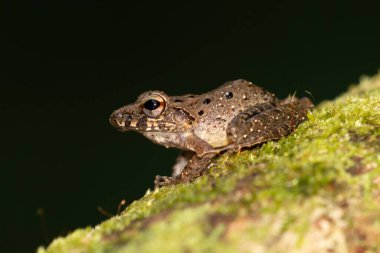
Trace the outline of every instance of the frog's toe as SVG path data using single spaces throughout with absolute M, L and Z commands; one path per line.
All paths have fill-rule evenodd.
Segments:
M 161 176 L 157 175 L 154 181 L 155 187 L 155 188 L 159 188 L 165 186 L 172 185 L 176 183 L 176 178 L 174 177 L 165 176 Z

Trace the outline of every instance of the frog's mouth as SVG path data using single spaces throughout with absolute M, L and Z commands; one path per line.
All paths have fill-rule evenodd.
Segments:
M 110 124 L 118 130 L 121 131 L 126 132 L 124 131 L 136 130 L 137 120 L 132 117 L 131 115 L 123 113 L 118 110 L 116 110 L 116 111 L 112 113 L 109 119 Z
M 110 124 L 118 130 L 124 132 L 128 131 L 149 132 L 157 132 L 161 131 L 174 132 L 176 129 L 176 124 L 170 122 L 166 122 L 159 118 L 150 118 L 146 116 L 140 114 L 138 118 L 133 117 L 129 114 L 118 112 L 120 111 L 116 111 L 110 115 L 110 119 L 109 117 Z

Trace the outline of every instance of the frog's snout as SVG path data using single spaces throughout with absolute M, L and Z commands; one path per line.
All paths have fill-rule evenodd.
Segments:
M 132 116 L 128 114 L 124 114 L 118 111 L 116 111 L 112 113 L 109 119 L 110 124 L 114 127 L 120 131 L 125 131 L 129 130 L 130 127 L 133 120 L 133 118 Z

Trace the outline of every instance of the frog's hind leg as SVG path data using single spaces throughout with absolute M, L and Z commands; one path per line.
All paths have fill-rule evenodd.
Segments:
M 240 148 L 249 147 L 271 140 L 279 139 L 293 132 L 297 126 L 307 118 L 307 112 L 313 105 L 308 98 L 297 99 L 296 97 L 290 100 L 285 100 L 279 103 L 263 103 L 249 108 L 238 115 L 231 121 L 227 129 L 227 134 L 230 141 L 232 149 L 239 150 Z

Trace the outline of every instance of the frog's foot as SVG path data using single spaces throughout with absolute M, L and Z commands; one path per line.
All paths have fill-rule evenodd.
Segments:
M 202 157 L 198 157 L 195 155 L 191 158 L 185 167 L 182 171 L 178 176 L 171 177 L 165 176 L 156 176 L 155 181 L 155 188 L 158 188 L 164 186 L 168 186 L 177 184 L 182 183 L 187 183 L 191 182 L 195 179 L 202 175 L 210 166 L 211 162 L 211 158 L 215 156 L 215 154 L 208 154 Z
M 159 188 L 164 186 L 168 186 L 178 184 L 180 181 L 178 176 L 172 177 L 167 176 L 163 176 L 157 175 L 154 181 L 155 187 L 155 188 Z

